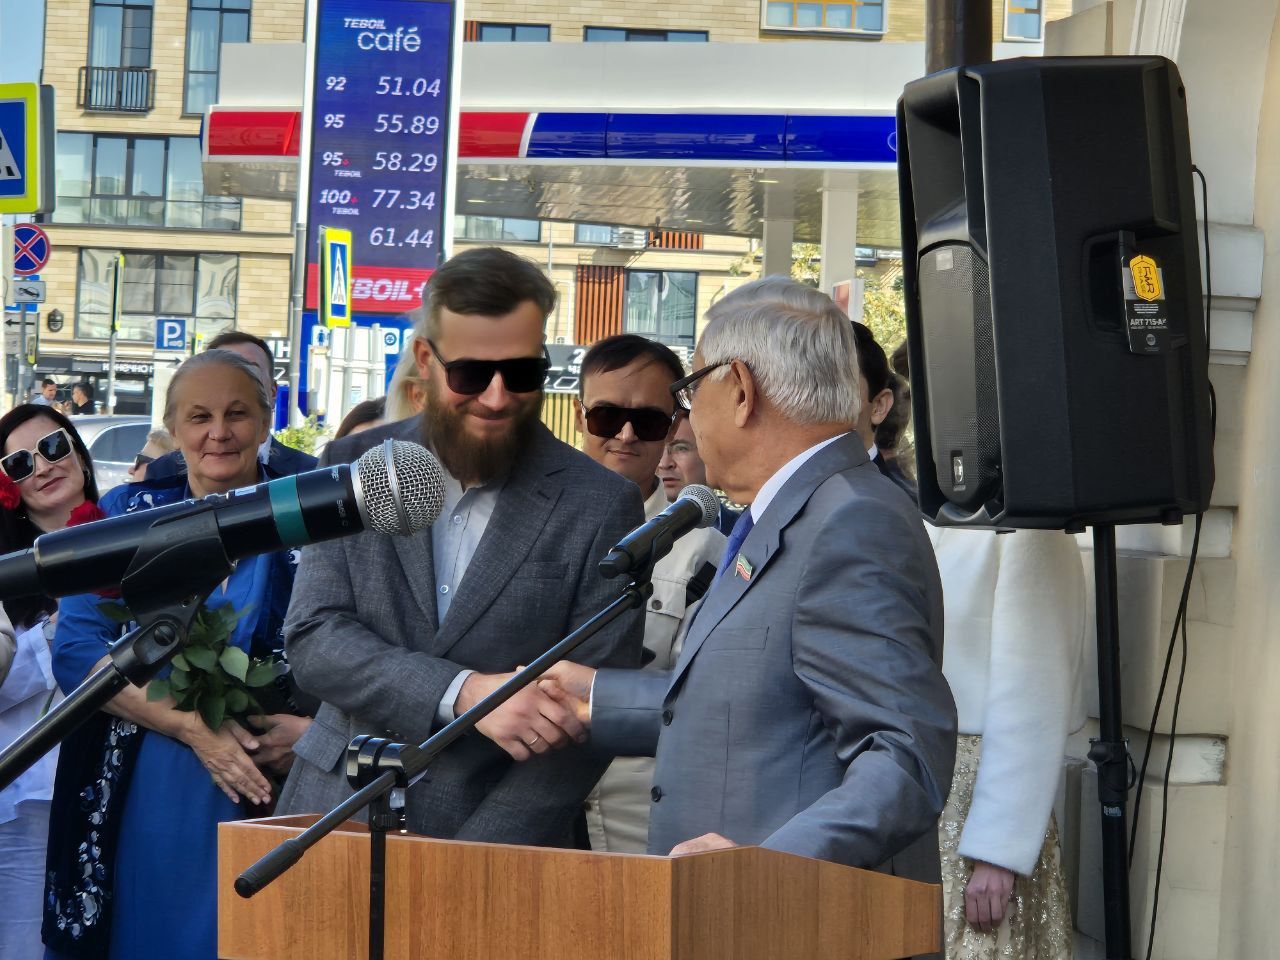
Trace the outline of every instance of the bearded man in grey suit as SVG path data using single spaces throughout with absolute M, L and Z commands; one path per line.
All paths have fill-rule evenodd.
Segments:
M 520 664 L 531 661 L 614 598 L 619 589 L 600 578 L 595 564 L 644 517 L 639 488 L 553 437 L 538 419 L 546 364 L 542 327 L 555 302 L 555 290 L 535 264 L 494 247 L 463 252 L 434 272 L 416 333 L 415 358 L 428 397 L 424 416 L 350 436 L 329 446 L 324 462 L 347 462 L 389 436 L 426 443 L 445 468 L 445 507 L 431 528 L 407 539 L 371 533 L 306 548 L 286 621 L 286 650 L 300 687 L 324 701 L 314 722 L 293 748 L 297 759 L 281 797 L 282 813 L 326 811 L 350 794 L 342 760 L 349 739 L 362 733 L 418 743 L 488 694 Z M 575 744 L 585 733 L 573 714 L 534 685 L 509 700 L 435 761 L 425 778 L 407 792 L 408 827 L 423 836 L 570 847 L 581 803 L 609 763 Z M 643 613 L 629 612 L 586 645 L 586 657 L 597 665 L 636 666 L 640 661 Z
M 854 336 L 847 318 L 827 296 L 782 277 L 770 277 L 741 287 L 711 308 L 690 375 L 672 385 L 686 406 L 710 482 L 750 508 L 736 522 L 717 576 L 688 629 L 680 658 L 670 672 L 601 669 L 563 663 L 540 685 L 568 705 L 577 701 L 597 743 L 622 754 L 656 754 L 648 852 L 677 854 L 749 844 L 938 883 L 937 822 L 948 794 L 955 748 L 956 709 L 941 670 L 943 617 L 941 587 L 930 543 L 910 501 L 874 466 L 852 426 L 857 420 L 860 388 Z

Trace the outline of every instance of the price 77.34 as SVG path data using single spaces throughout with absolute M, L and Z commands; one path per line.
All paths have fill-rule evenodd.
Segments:
M 425 192 L 416 190 L 408 190 L 373 188 L 374 197 L 373 208 L 395 208 L 407 210 L 424 209 L 433 210 L 436 202 L 436 191 Z
M 438 167 L 438 156 L 434 154 L 413 153 L 403 154 L 397 152 L 377 151 L 375 155 L 372 170 L 377 171 L 401 171 L 413 173 L 431 173 Z

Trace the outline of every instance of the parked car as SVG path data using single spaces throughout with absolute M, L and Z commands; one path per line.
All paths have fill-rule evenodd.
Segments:
M 85 442 L 93 461 L 100 494 L 104 494 L 115 486 L 128 482 L 128 471 L 138 453 L 142 450 L 152 426 L 150 417 L 123 415 L 86 415 L 73 417 L 73 422 Z

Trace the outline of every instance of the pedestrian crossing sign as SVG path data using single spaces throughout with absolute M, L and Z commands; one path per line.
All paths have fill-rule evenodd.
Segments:
M 53 110 L 53 88 L 33 83 L 0 84 L 0 213 L 40 213 L 53 211 L 53 139 L 54 135 Z
M 351 308 L 352 272 L 351 255 L 352 236 L 349 230 L 321 226 L 320 231 L 321 259 L 320 284 L 320 319 L 325 327 L 339 326 L 344 327 L 351 325 Z

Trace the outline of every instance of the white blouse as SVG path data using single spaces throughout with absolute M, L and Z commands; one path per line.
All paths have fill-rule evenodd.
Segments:
M 983 736 L 982 753 L 971 806 L 958 849 L 961 856 L 996 864 L 1023 875 L 1030 874 L 1038 860 L 1059 780 L 1066 737 L 1085 723 L 1081 678 L 1087 608 L 1081 557 L 1075 539 L 1057 531 L 1024 530 L 1012 533 L 929 527 L 944 590 L 944 672 L 956 700 L 959 733 Z

